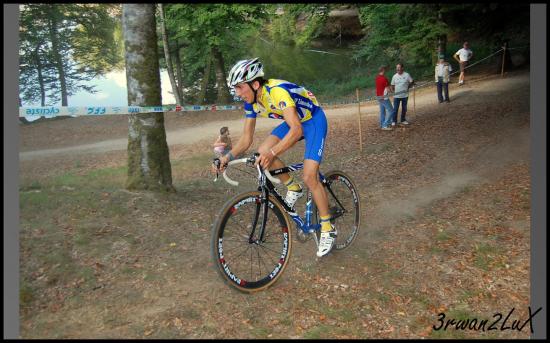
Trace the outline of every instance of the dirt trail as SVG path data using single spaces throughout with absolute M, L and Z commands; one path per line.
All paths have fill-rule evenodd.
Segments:
M 20 152 L 19 157 L 20 161 L 26 161 L 38 158 L 46 158 L 58 155 L 77 154 L 100 153 L 127 149 L 128 139 L 126 135 L 121 137 L 87 144 L 68 146 L 63 148 L 41 149 Z M 231 132 L 241 132 L 242 128 L 242 119 L 211 121 L 187 128 L 175 130 L 166 130 L 167 142 L 169 146 L 180 144 L 186 145 L 196 143 L 202 140 L 206 137 L 210 137 L 223 126 L 228 126 Z M 357 105 L 353 104 L 337 108 L 326 108 L 325 111 L 329 120 L 335 120 L 340 117 L 357 115 Z M 435 96 L 433 87 L 426 87 L 417 91 L 415 108 L 435 103 Z M 459 88 L 455 85 L 451 87 L 452 98 L 460 97 L 471 91 L 471 89 L 478 89 L 483 87 L 483 81 L 471 82 L 468 88 Z M 361 110 L 362 118 L 369 117 L 378 117 L 378 106 L 376 102 L 361 103 Z M 278 122 L 262 118 L 256 122 L 256 130 L 266 130 L 275 126 Z M 409 104 L 409 117 L 414 118 L 413 103 L 411 93 Z M 510 83 L 502 83 L 496 87 L 501 87 Z M 97 118 L 97 120 L 102 120 L 102 118 Z

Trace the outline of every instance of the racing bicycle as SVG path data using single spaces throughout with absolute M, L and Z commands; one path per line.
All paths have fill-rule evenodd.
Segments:
M 234 165 L 243 163 L 257 169 L 258 190 L 241 193 L 228 200 L 223 206 L 212 226 L 211 252 L 215 267 L 225 282 L 240 291 L 250 293 L 266 289 L 276 283 L 288 265 L 291 254 L 293 231 L 291 227 L 291 219 L 295 225 L 296 237 L 299 242 L 304 242 L 313 237 L 318 247 L 321 227 L 317 209 L 313 200 L 311 192 L 307 192 L 305 211 L 303 217 L 297 214 L 295 209 L 289 206 L 274 185 L 282 182 L 275 176 L 303 169 L 303 163 L 293 164 L 275 170 L 269 171 L 255 164 L 258 153 L 254 155 L 229 162 L 223 174 L 225 181 L 234 186 L 238 186 L 238 182 L 230 178 L 227 173 Z M 335 170 L 323 174 L 319 171 L 319 177 L 328 194 L 331 223 L 337 228 L 337 237 L 332 251 L 348 248 L 357 236 L 360 225 L 360 199 L 357 189 L 352 180 L 345 172 Z M 219 170 L 219 158 L 213 160 Z

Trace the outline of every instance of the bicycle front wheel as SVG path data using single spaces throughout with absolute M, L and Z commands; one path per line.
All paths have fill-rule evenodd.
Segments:
M 212 228 L 211 251 L 213 260 L 217 270 L 225 282 L 240 291 L 248 293 L 263 290 L 274 284 L 281 275 L 288 264 L 290 256 L 292 240 L 291 233 L 289 229 L 290 224 L 282 206 L 276 199 L 270 198 L 265 218 L 265 230 L 262 240 L 260 236 L 262 223 L 264 219 L 264 207 L 261 201 L 261 193 L 257 191 L 252 191 L 235 196 L 226 203 L 217 218 Z
M 337 230 L 337 235 L 334 247 L 337 250 L 345 249 L 352 244 L 358 233 L 360 225 L 360 201 L 357 189 L 349 176 L 341 171 L 330 171 L 324 175 L 327 181 L 326 188 L 329 203 L 329 210 L 331 217 L 331 222 Z M 316 205 L 313 212 L 318 224 L 319 222 L 319 215 Z M 319 236 L 319 231 L 315 233 Z

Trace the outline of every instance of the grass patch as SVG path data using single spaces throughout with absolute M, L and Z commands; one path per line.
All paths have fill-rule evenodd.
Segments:
M 52 200 L 48 193 L 48 192 L 40 190 L 36 192 L 28 192 L 20 193 L 20 208 L 22 211 L 27 208 L 34 212 L 34 210 L 46 209 L 55 208 L 52 203 Z
M 429 251 L 430 251 L 431 254 L 440 254 L 445 252 L 445 250 L 437 246 L 431 246 Z
M 383 293 L 377 292 L 375 296 L 377 300 L 378 299 L 383 304 L 389 303 L 391 300 L 389 296 Z
M 201 328 L 204 333 L 213 335 L 218 334 L 219 334 L 219 329 L 217 325 L 215 324 L 209 323 L 205 323 Z
M 21 307 L 27 307 L 31 304 L 35 297 L 34 292 L 35 294 L 35 291 L 31 285 L 26 282 L 22 280 L 20 284 L 19 295 L 19 302 Z
M 103 317 L 103 323 L 107 325 L 108 327 L 113 328 L 123 326 L 128 324 L 131 322 L 125 317 L 116 312 L 110 311 Z
M 308 339 L 316 339 L 332 337 L 331 336 L 333 330 L 333 327 L 328 325 L 323 324 L 319 324 L 311 329 L 304 333 L 303 338 Z
M 284 326 L 289 327 L 291 327 L 293 323 L 293 322 L 292 318 L 287 315 L 288 314 L 284 314 L 283 313 L 282 318 L 279 319 L 279 323 Z
M 251 335 L 255 338 L 269 338 L 267 337 L 271 332 L 271 330 L 267 329 L 268 328 L 254 327 L 251 331 Z
M 487 271 L 490 269 L 492 260 L 495 260 L 494 255 L 498 254 L 499 250 L 497 248 L 485 243 L 479 245 L 475 244 L 475 254 L 474 265 L 479 268 Z
M 91 171 L 84 176 L 89 181 L 89 185 L 92 186 L 106 187 L 108 185 L 122 185 L 126 181 L 127 173 L 127 166 L 120 167 L 116 167 L 97 169 Z
M 178 329 L 174 327 L 161 327 L 156 330 L 159 330 L 153 333 L 151 338 L 158 339 L 179 339 L 184 338 L 182 332 Z M 146 337 L 144 338 L 148 338 L 150 337 Z
M 479 291 L 480 290 L 475 290 L 463 289 L 465 290 L 461 290 L 461 294 L 459 298 L 459 299 L 461 302 L 468 301 L 478 295 Z
M 121 273 L 128 275 L 134 275 L 137 271 L 137 269 L 131 267 L 125 266 L 120 269 Z
M 161 274 L 150 271 L 146 271 L 144 275 L 143 276 L 143 280 L 146 281 L 150 282 L 155 281 L 161 281 L 165 280 L 165 279 Z
M 439 241 L 446 241 L 451 239 L 451 236 L 445 231 L 441 231 L 440 233 L 439 231 L 435 238 Z
M 38 181 L 34 180 L 29 184 L 20 186 L 19 191 L 22 192 L 26 192 L 36 190 L 40 190 L 43 188 L 42 184 Z
M 54 177 L 51 181 L 51 185 L 54 187 L 60 187 L 64 186 L 69 187 L 81 187 L 85 183 L 85 179 L 81 176 L 79 176 L 73 173 L 67 173 Z
M 470 185 L 468 185 L 461 188 L 460 193 L 464 194 L 468 194 L 472 192 L 474 189 L 474 187 Z
M 455 329 L 449 330 L 445 330 L 441 329 L 439 330 L 432 330 L 430 333 L 429 338 L 434 339 L 465 339 L 466 337 L 465 333 L 463 331 L 453 330 Z

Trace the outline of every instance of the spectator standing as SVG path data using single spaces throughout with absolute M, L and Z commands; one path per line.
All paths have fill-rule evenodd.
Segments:
M 380 66 L 378 70 L 379 72 L 375 80 L 376 90 L 376 94 L 380 109 L 380 125 L 382 130 L 392 130 L 391 123 L 392 118 L 393 114 L 393 110 L 392 105 L 389 99 L 390 85 L 389 81 L 384 75 L 387 68 L 386 66 Z
M 409 89 L 414 82 L 410 74 L 404 71 L 404 65 L 400 62 L 396 67 L 396 74 L 392 77 L 391 84 L 391 89 L 394 93 L 394 97 L 393 106 L 394 109 L 392 119 L 392 126 L 396 126 L 395 125 L 397 121 L 397 115 L 399 110 L 400 102 L 402 105 L 402 107 L 400 124 L 409 125 L 409 123 L 406 119 L 407 105 L 409 93 Z
M 450 75 L 452 68 L 450 64 L 445 61 L 444 55 L 439 55 L 438 62 L 435 67 L 435 81 L 437 84 L 437 94 L 439 103 L 445 102 L 449 103 L 450 101 L 448 89 L 448 85 L 450 80 Z M 444 98 L 442 94 L 444 90 Z
M 464 83 L 464 72 L 467 65 L 473 56 L 473 52 L 469 48 L 469 43 L 464 41 L 463 48 L 459 49 L 453 56 L 457 61 L 459 64 L 460 68 L 459 85 L 463 85 Z

